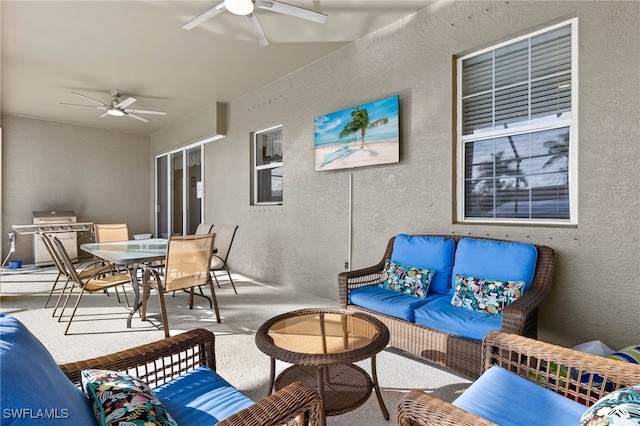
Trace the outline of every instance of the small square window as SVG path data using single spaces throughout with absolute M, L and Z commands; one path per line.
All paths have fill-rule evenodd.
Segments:
M 256 132 L 254 133 L 253 142 L 253 205 L 283 204 L 283 154 L 282 125 Z

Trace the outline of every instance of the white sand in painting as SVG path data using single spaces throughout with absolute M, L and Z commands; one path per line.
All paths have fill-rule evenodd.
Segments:
M 360 149 L 361 143 L 358 142 L 347 145 L 332 145 L 315 149 L 315 170 L 320 171 L 345 168 L 350 168 L 378 164 L 393 163 L 399 161 L 398 141 L 382 141 L 378 142 L 365 143 L 364 147 Z M 331 160 L 332 155 L 336 158 Z

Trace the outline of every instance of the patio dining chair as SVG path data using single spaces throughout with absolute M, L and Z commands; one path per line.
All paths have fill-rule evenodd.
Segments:
M 102 242 L 109 242 L 126 241 L 130 239 L 129 237 L 128 224 L 124 223 L 117 224 L 94 224 L 94 228 L 95 242 L 99 243 Z
M 131 282 L 131 276 L 127 273 L 121 273 L 115 269 L 110 265 L 94 268 L 91 272 L 79 273 L 75 268 L 64 246 L 57 237 L 50 235 L 46 235 L 50 242 L 54 252 L 57 256 L 61 269 L 68 278 L 68 282 L 71 286 L 66 296 L 58 321 L 61 321 L 72 294 L 75 288 L 80 290 L 64 334 L 68 334 L 68 332 L 81 300 L 85 293 L 103 292 L 108 289 L 123 285 Z
M 94 239 L 96 243 L 128 241 L 129 239 L 129 232 L 127 223 L 118 223 L 114 224 L 93 224 L 94 235 Z M 126 290 L 123 285 L 123 292 L 128 306 L 130 306 Z M 125 268 L 118 266 L 114 266 L 121 272 L 125 272 Z M 104 265 L 105 260 L 100 260 L 100 262 Z M 120 301 L 118 292 L 116 293 L 119 302 Z M 131 272 L 127 267 L 126 271 L 131 274 Z M 99 262 L 97 258 L 95 262 Z
M 44 308 L 47 308 L 61 277 L 65 278 L 65 282 L 59 294 L 52 313 L 52 317 L 54 318 L 70 282 L 70 277 L 59 256 L 54 247 L 49 235 L 44 233 L 37 233 L 43 242 L 58 272 L 50 291 L 46 302 Z M 103 269 L 102 265 L 97 267 L 94 262 L 86 263 L 78 265 L 72 265 L 77 272 L 80 278 L 85 278 L 89 277 L 99 270 Z M 119 303 L 120 302 L 119 295 L 115 288 Z
M 232 244 L 233 243 L 238 226 L 236 225 L 231 227 L 225 226 L 222 227 L 216 231 L 216 235 L 214 247 L 214 253 L 212 257 L 210 271 L 219 288 L 220 284 L 216 272 L 223 271 L 227 274 L 235 293 L 238 294 L 230 273 L 227 262 Z
M 215 236 L 214 234 L 203 234 L 201 235 L 172 236 L 169 240 L 164 268 L 164 276 L 162 276 L 157 268 L 149 267 L 145 268 L 143 275 L 143 286 L 141 315 L 142 321 L 146 320 L 148 298 L 153 287 L 156 291 L 159 297 L 163 325 L 165 337 L 169 337 L 169 328 L 164 294 L 180 290 L 189 290 L 190 294 L 189 299 L 190 308 L 193 304 L 193 288 L 209 284 L 217 322 L 221 322 L 214 288 L 209 271 Z
M 197 227 L 194 234 L 195 235 L 212 234 L 213 224 L 200 223 Z M 201 286 L 198 286 L 198 290 L 199 294 L 198 295 L 208 300 L 209 302 L 210 308 L 212 308 L 213 307 L 212 300 L 204 294 Z M 175 296 L 175 290 L 172 295 Z M 214 240 L 215 242 L 215 238 L 214 236 Z

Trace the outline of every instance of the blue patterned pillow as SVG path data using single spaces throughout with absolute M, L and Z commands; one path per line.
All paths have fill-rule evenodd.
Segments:
M 95 418 L 99 425 L 104 426 L 118 425 L 135 426 L 178 426 L 165 409 L 165 408 L 147 384 L 138 378 L 122 373 L 111 371 L 92 369 L 86 369 L 81 372 L 83 389 L 89 398 L 92 404 Z
M 427 294 L 434 272 L 433 270 L 429 269 L 406 266 L 392 261 L 386 258 L 381 282 L 378 286 L 388 289 L 400 292 L 420 298 L 425 298 Z
M 640 424 L 640 385 L 635 385 L 626 388 L 620 389 L 609 394 L 599 400 L 585 411 L 581 417 L 579 426 L 635 425 Z
M 475 311 L 488 313 L 494 315 L 501 315 L 504 308 L 521 296 L 525 285 L 524 281 L 504 281 L 483 279 L 456 274 L 454 293 L 451 301 L 451 305 Z

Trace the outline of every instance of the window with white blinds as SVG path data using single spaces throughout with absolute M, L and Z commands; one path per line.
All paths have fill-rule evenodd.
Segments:
M 575 177 L 577 90 L 576 49 L 577 18 L 462 57 L 457 59 L 458 109 L 458 221 L 541 222 L 573 224 L 577 222 L 575 201 L 577 184 Z

